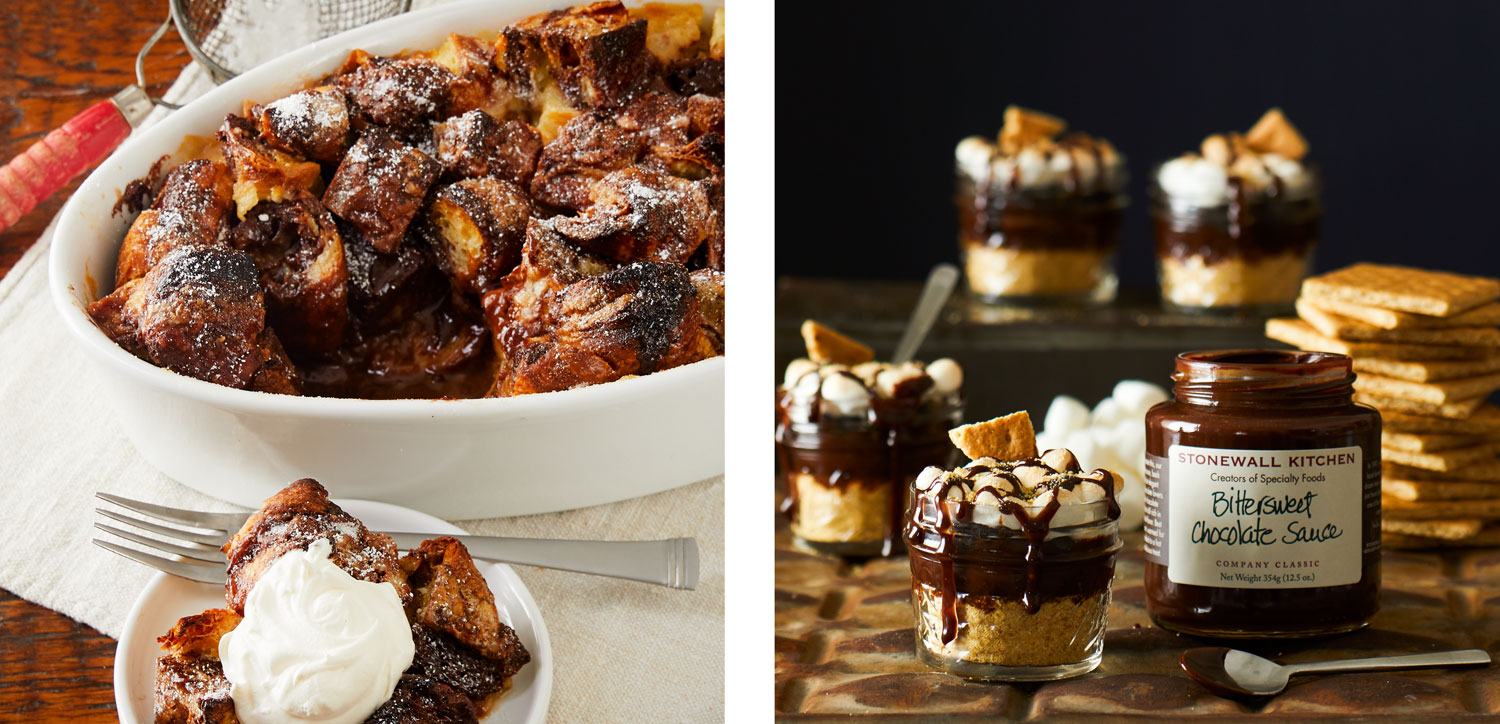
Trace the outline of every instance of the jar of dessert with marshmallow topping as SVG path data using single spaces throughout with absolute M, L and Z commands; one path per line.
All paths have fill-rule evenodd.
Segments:
M 1011 105 L 1005 112 L 1005 123 L 996 144 L 976 135 L 962 140 L 956 148 L 956 203 L 958 212 L 960 249 L 970 290 L 982 300 L 999 303 L 1036 302 L 1110 302 L 1119 286 L 1113 261 L 1127 200 L 1124 159 L 1109 142 L 1076 132 L 1065 134 L 1063 120 Z
M 917 658 L 932 667 L 967 678 L 996 681 L 1043 681 L 1079 675 L 1095 669 L 1101 660 L 1116 554 L 1122 547 L 1117 525 L 1120 510 L 1115 500 L 1121 479 L 1106 469 L 1084 473 L 1073 453 L 1059 448 L 1026 460 L 1002 461 L 986 456 L 952 471 L 928 467 L 913 484 L 913 502 L 906 528 L 911 568 Z
M 1162 300 L 1167 305 L 1186 310 L 1202 310 L 1278 312 L 1290 308 L 1310 269 L 1322 215 L 1320 182 L 1316 170 L 1303 162 L 1308 145 L 1278 109 L 1272 109 L 1247 133 L 1214 134 L 1203 141 L 1198 153 L 1186 153 L 1157 167 L 1150 190 Z
M 913 362 L 897 365 L 872 360 L 854 365 L 798 359 L 789 364 L 776 396 L 778 464 L 785 494 L 781 507 L 797 545 L 819 552 L 847 556 L 890 555 L 899 551 L 901 524 L 907 504 L 907 486 L 924 467 L 949 464 L 956 454 L 946 433 L 962 419 L 962 368 L 950 358 L 927 363 Z

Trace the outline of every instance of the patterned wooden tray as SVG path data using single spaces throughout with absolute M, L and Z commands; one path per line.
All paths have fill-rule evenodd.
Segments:
M 1007 685 L 974 683 L 931 670 L 914 658 L 908 563 L 905 557 L 852 564 L 795 550 L 783 524 L 776 535 L 776 711 L 779 720 L 803 722 L 844 721 L 857 714 L 886 721 L 992 722 L 998 720 L 1037 721 L 1176 721 L 1195 717 L 1273 721 L 1340 720 L 1359 715 L 1371 721 L 1493 721 L 1500 713 L 1500 667 L 1296 677 L 1287 692 L 1267 703 L 1254 706 L 1215 697 L 1189 679 L 1176 664 L 1182 651 L 1208 642 L 1167 632 L 1151 624 L 1145 611 L 1140 533 L 1130 534 L 1118 563 L 1103 662 L 1097 671 L 1075 679 L 1045 684 Z M 1415 653 L 1456 648 L 1483 648 L 1500 657 L 1500 549 L 1442 553 L 1384 553 L 1382 609 L 1366 631 L 1322 640 L 1241 647 L 1284 661 Z

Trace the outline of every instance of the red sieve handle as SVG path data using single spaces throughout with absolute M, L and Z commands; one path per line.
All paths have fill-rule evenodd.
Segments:
M 77 175 L 103 160 L 129 135 L 132 126 L 115 102 L 105 100 L 91 106 L 48 134 L 0 169 L 0 232 L 7 228 L 45 199 L 63 187 Z

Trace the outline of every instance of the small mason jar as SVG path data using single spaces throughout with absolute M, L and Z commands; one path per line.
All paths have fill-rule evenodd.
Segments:
M 1352 400 L 1354 375 L 1350 357 L 1329 353 L 1274 350 L 1230 350 L 1182 353 L 1175 359 L 1174 399 L 1154 406 L 1147 414 L 1145 563 L 1144 582 L 1148 615 L 1159 625 L 1174 632 L 1218 638 L 1282 638 L 1330 635 L 1363 628 L 1378 609 L 1380 597 L 1381 423 L 1380 412 Z
M 951 464 L 957 454 L 946 432 L 961 423 L 963 416 L 962 396 L 957 392 L 935 398 L 915 399 L 873 397 L 866 415 L 848 416 L 828 414 L 816 398 L 809 403 L 798 403 L 789 390 L 780 389 L 777 396 L 776 442 L 781 479 L 786 493 L 781 505 L 797 544 L 817 552 L 845 556 L 890 556 L 900 551 L 901 527 L 907 505 L 906 488 L 926 466 Z
M 1122 546 L 1117 527 L 1118 508 L 1111 499 L 1070 505 L 1029 508 L 1003 500 L 997 505 L 946 499 L 914 488 L 912 508 L 906 531 L 912 575 L 912 596 L 916 619 L 916 653 L 924 663 L 951 674 L 986 681 L 1046 681 L 1079 675 L 1095 669 L 1101 660 L 1116 554 Z
M 1005 159 L 981 162 L 961 157 L 957 163 L 955 201 L 958 214 L 960 251 L 971 293 L 986 302 L 1000 304 L 1108 303 L 1114 299 L 1119 285 L 1114 263 L 1127 196 L 1124 192 L 1125 173 L 1118 156 L 1113 156 L 1114 165 L 1096 160 L 1093 182 L 1079 182 L 1076 171 L 1060 173 L 1053 182 L 1026 183 L 1025 164 L 1019 157 L 1013 164 Z
M 1287 311 L 1298 296 L 1302 280 L 1309 274 L 1323 213 L 1317 171 L 1310 167 L 1301 169 L 1298 187 L 1287 187 L 1281 179 L 1273 176 L 1262 190 L 1248 191 L 1242 178 L 1229 177 L 1227 199 L 1205 204 L 1204 199 L 1172 195 L 1162 188 L 1159 168 L 1153 177 L 1150 193 L 1162 302 L 1185 311 L 1212 311 L 1274 313 Z

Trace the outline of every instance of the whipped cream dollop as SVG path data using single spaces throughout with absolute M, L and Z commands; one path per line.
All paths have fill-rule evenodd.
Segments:
M 359 724 L 388 700 L 414 656 L 414 640 L 400 598 L 392 584 L 358 581 L 331 561 L 331 542 L 321 538 L 304 550 L 292 550 L 274 561 L 247 596 L 243 621 L 220 640 L 219 652 L 238 718 L 246 724 L 286 724 L 312 722 L 323 724 Z
M 793 405 L 807 405 L 815 398 L 822 400 L 822 415 L 840 417 L 862 417 L 869 413 L 872 399 L 879 398 L 889 399 L 919 397 L 924 402 L 948 397 L 958 392 L 963 382 L 963 369 L 953 360 L 945 358 L 926 364 L 915 361 L 897 365 L 885 362 L 872 361 L 852 366 L 834 363 L 820 364 L 804 358 L 793 360 L 786 368 L 781 388 L 789 391 Z

